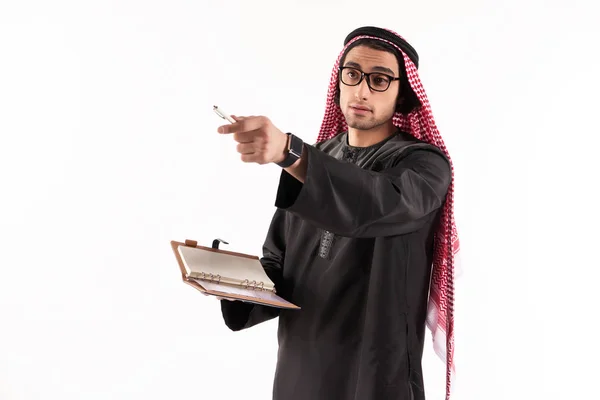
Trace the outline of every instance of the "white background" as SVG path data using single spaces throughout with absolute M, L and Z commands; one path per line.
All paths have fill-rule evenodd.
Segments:
M 593 398 L 597 393 L 597 303 L 594 296 L 598 268 L 597 247 L 597 156 L 593 156 L 599 132 L 593 116 L 598 104 L 597 15 L 582 1 L 404 1 L 211 1 L 1 1 L 0 11 L 0 400 L 69 399 L 269 398 L 276 356 L 276 320 L 235 335 L 223 325 L 218 303 L 182 283 L 169 241 L 190 238 L 208 245 L 215 236 L 229 240 L 228 249 L 259 254 L 273 212 L 279 168 L 240 163 L 232 139 L 215 133 L 222 121 L 211 110 L 214 103 L 236 115 L 267 114 L 277 126 L 313 142 L 320 127 L 331 70 L 347 33 L 361 25 L 376 25 L 396 30 L 415 46 L 421 57 L 420 74 L 456 168 L 456 214 L 463 247 L 463 274 L 456 288 L 456 360 L 459 372 L 454 399 Z M 444 398 L 444 365 L 434 355 L 428 335 L 423 359 L 428 399 Z

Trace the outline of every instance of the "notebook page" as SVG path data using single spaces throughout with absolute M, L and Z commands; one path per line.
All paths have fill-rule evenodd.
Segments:
M 219 275 L 224 278 L 228 278 L 243 281 L 246 279 L 249 281 L 264 282 L 265 286 L 272 286 L 273 284 L 266 274 L 259 260 L 213 252 L 186 246 L 179 246 L 178 250 L 180 254 L 184 265 L 188 273 L 192 272 Z

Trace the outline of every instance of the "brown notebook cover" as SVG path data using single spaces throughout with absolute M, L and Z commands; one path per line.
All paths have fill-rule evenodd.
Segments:
M 180 253 L 179 248 L 181 246 L 198 249 L 202 251 L 217 253 L 220 260 L 225 258 L 220 256 L 232 257 L 231 264 L 249 259 L 259 261 L 259 257 L 246 254 L 227 251 L 218 249 L 218 239 L 213 242 L 213 248 L 209 247 L 199 246 L 197 242 L 192 240 L 186 240 L 185 242 L 171 241 L 171 246 L 177 260 L 182 276 L 183 282 L 206 294 L 219 297 L 226 299 L 236 300 L 275 307 L 290 309 L 299 309 L 301 308 L 276 295 L 276 288 L 265 285 L 263 281 L 256 283 L 256 280 L 247 280 L 237 283 L 233 281 L 227 282 L 217 273 L 192 272 L 188 271 Z M 211 271 L 216 272 L 220 267 L 212 265 Z M 242 258 L 241 260 L 235 257 Z

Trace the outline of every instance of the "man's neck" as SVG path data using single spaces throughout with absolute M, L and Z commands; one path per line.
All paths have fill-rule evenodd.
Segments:
M 370 130 L 360 130 L 352 128 L 349 128 L 348 133 L 348 145 L 356 147 L 368 147 L 378 143 L 386 139 L 395 133 L 397 129 L 393 124 L 391 120 L 389 123 L 374 128 Z

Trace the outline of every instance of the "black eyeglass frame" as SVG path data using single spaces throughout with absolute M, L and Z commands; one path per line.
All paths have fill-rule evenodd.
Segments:
M 392 82 L 401 79 L 400 77 L 394 77 L 389 75 L 385 73 L 379 72 L 366 73 L 355 67 L 347 66 L 339 67 L 338 79 L 346 86 L 357 86 L 367 77 L 367 84 L 370 89 L 377 92 L 384 92 L 388 90 Z M 357 83 L 352 85 L 345 83 L 342 79 L 342 72 L 346 69 L 351 69 L 360 72 L 361 76 Z M 371 75 L 382 75 L 389 78 L 388 86 L 382 90 L 374 89 L 371 85 L 370 79 Z

